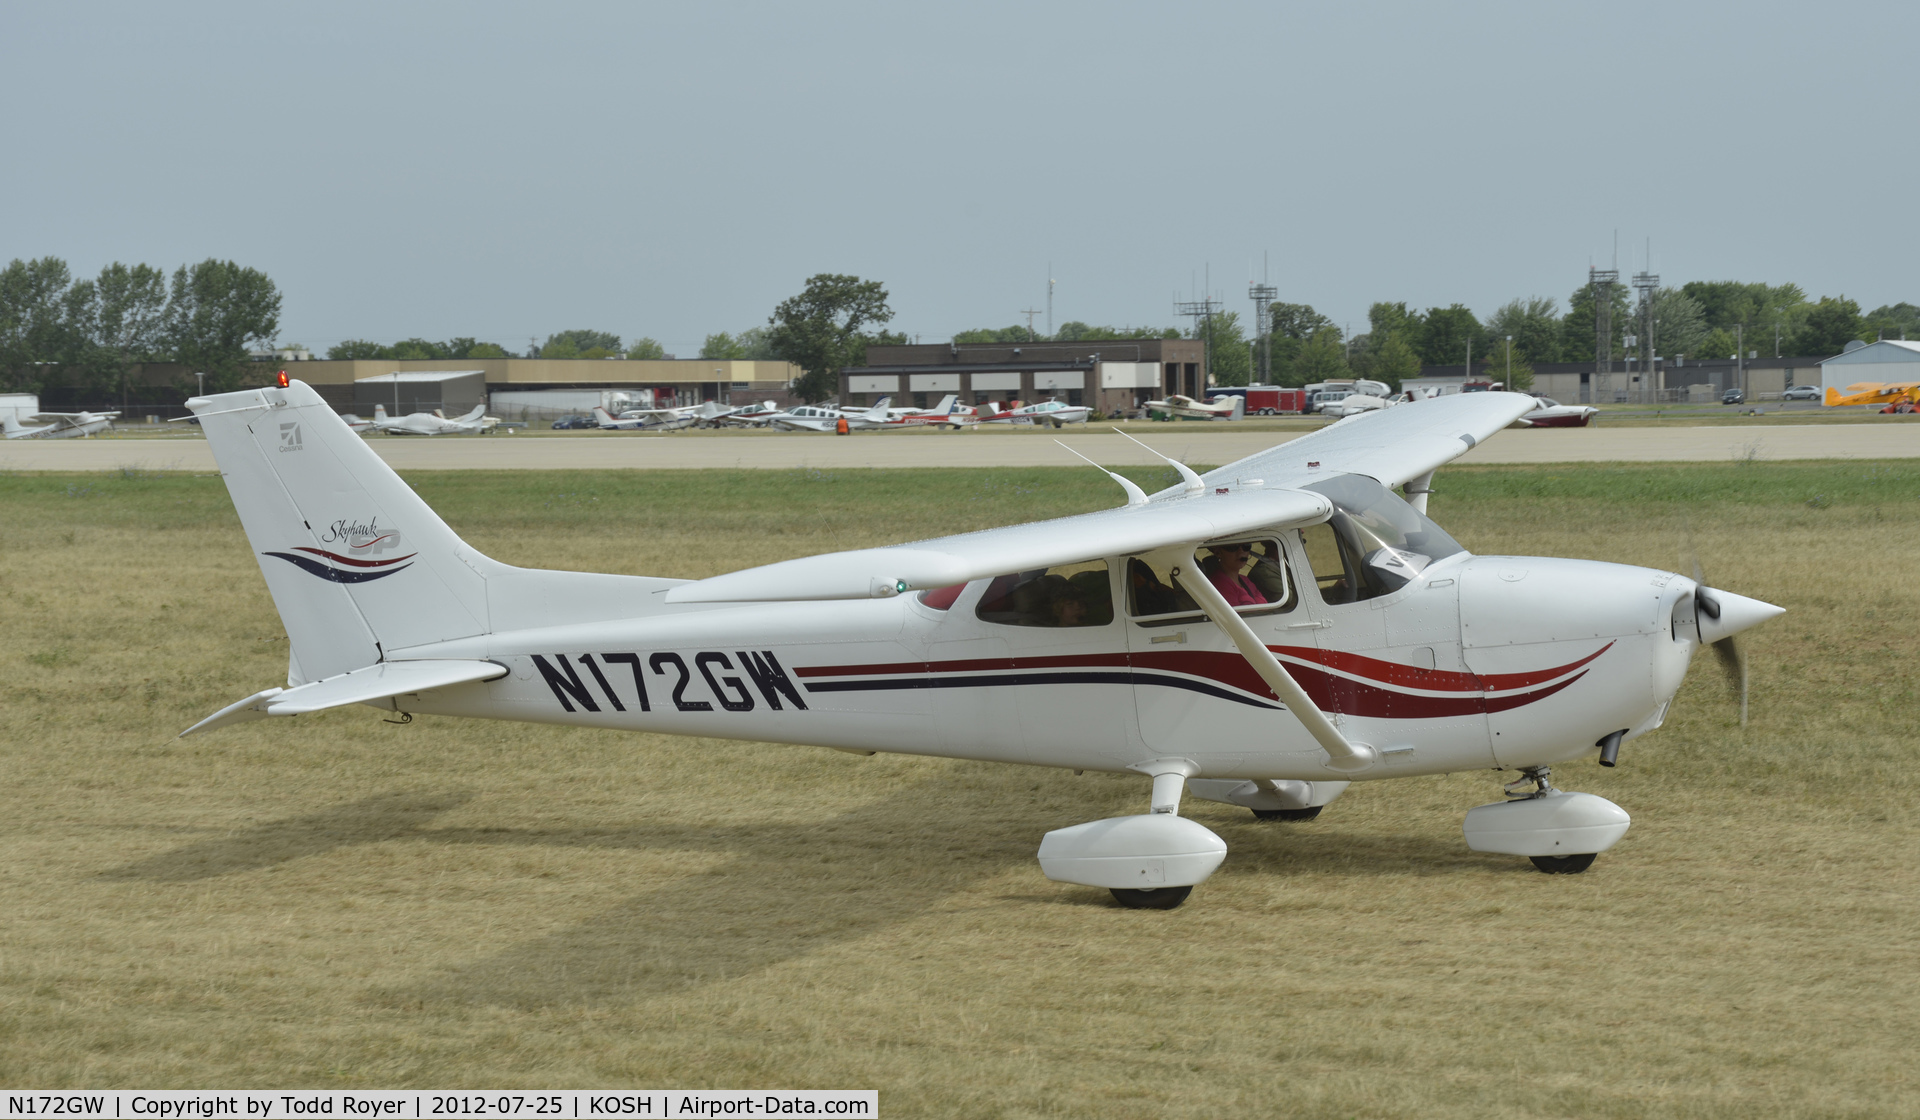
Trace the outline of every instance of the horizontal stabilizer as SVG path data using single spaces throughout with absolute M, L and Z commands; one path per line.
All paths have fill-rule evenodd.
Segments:
M 181 733 L 182 737 L 236 723 L 277 716 L 290 716 L 461 684 L 499 679 L 509 671 L 504 665 L 488 660 L 451 659 L 383 662 L 331 678 L 288 689 L 269 689 L 231 705 Z
M 1313 524 L 1331 516 L 1332 504 L 1320 494 L 1302 491 L 1249 489 L 1225 493 L 1202 494 L 890 547 L 825 554 L 768 565 L 676 586 L 664 596 L 668 603 L 735 602 L 884 598 L 908 591 L 944 587 L 977 579 L 1107 556 L 1140 552 L 1263 528 Z

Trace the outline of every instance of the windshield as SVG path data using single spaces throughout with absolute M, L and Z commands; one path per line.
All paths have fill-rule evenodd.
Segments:
M 1385 594 L 1404 586 L 1434 561 L 1466 551 L 1451 536 L 1377 481 L 1359 475 L 1340 475 L 1302 488 L 1328 496 L 1336 508 L 1329 524 L 1354 570 L 1345 574 L 1356 599 Z

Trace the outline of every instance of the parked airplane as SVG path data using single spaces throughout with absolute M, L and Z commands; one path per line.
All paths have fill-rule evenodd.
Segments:
M 1597 413 L 1598 409 L 1590 406 L 1566 406 L 1546 397 L 1535 397 L 1536 407 L 1522 416 L 1516 423 L 1521 426 L 1544 427 L 1587 427 Z
M 456 419 L 449 419 L 433 413 L 415 412 L 396 419 L 388 417 L 383 405 L 376 404 L 371 427 L 375 430 L 392 435 L 414 435 L 469 434 L 480 433 L 487 428 L 484 405 L 477 405 L 468 413 Z
M 794 407 L 767 417 L 764 422 L 775 428 L 788 431 L 801 430 L 824 432 L 838 431 L 843 420 L 849 431 L 897 428 L 907 426 L 893 423 L 890 409 L 891 397 L 882 397 L 867 409 L 848 408 L 844 409 L 826 405 L 810 405 Z
M 1055 399 L 1049 399 L 1009 410 L 978 414 L 977 421 L 984 423 L 996 423 L 1050 425 L 1057 429 L 1068 423 L 1085 423 L 1090 419 L 1091 407 L 1070 405 Z
M 1152 784 L 1148 811 L 1049 831 L 1037 854 L 1050 879 L 1108 889 L 1127 907 L 1175 907 L 1226 858 L 1224 840 L 1178 812 L 1183 791 L 1280 819 L 1310 817 L 1355 782 L 1488 769 L 1519 770 L 1504 799 L 1470 810 L 1463 830 L 1470 849 L 1528 857 L 1547 873 L 1579 873 L 1629 829 L 1629 815 L 1606 798 L 1554 788 L 1551 767 L 1593 757 L 1612 767 L 1623 745 L 1660 728 L 1693 655 L 1783 611 L 1673 573 L 1607 562 L 1471 555 L 1425 514 L 1434 471 L 1519 418 L 1532 401 L 1512 392 L 1453 396 L 1347 420 L 1203 475 L 1168 459 L 1184 482 L 1150 497 L 1122 475 L 1123 507 L 896 546 L 811 556 L 695 581 L 522 569 L 490 559 L 460 539 L 304 382 L 191 399 L 290 639 L 288 680 L 230 705 L 182 733 L 360 703 L 388 710 L 894 752 L 1137 774 Z
M 617 419 L 611 416 L 606 409 L 597 406 L 591 411 L 598 427 L 603 429 L 625 430 L 669 431 L 698 426 L 719 426 L 722 421 L 743 411 L 746 406 L 725 406 L 712 400 L 696 405 L 651 409 L 635 409 L 623 411 Z M 771 402 L 764 402 L 764 406 L 771 407 Z
M 1829 387 L 1825 391 L 1824 406 L 1861 405 L 1883 405 L 1882 411 L 1888 413 L 1913 412 L 1920 403 L 1920 381 L 1888 384 L 1865 382 L 1850 385 L 1844 391 Z
M 44 412 L 33 415 L 35 420 L 52 419 L 54 423 L 38 427 L 26 427 L 20 424 L 15 414 L 10 411 L 0 418 L 0 427 L 7 439 L 57 439 L 86 437 L 112 431 L 112 420 L 119 416 L 120 412 L 93 413 L 84 411 L 76 413 L 60 413 Z
M 1168 419 L 1225 420 L 1237 420 L 1244 417 L 1245 398 L 1237 395 L 1223 397 L 1204 403 L 1182 394 L 1173 394 L 1162 400 L 1151 400 L 1147 402 L 1149 417 L 1157 413 Z

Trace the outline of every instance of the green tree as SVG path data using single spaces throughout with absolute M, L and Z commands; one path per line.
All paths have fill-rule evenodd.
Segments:
M 593 330 L 566 330 L 550 335 L 545 344 L 539 347 L 539 358 L 560 358 L 560 353 L 549 353 L 550 349 L 558 347 L 567 357 L 576 357 L 596 348 L 609 353 L 620 352 L 622 339 L 617 335 Z
M 1121 340 L 1175 339 L 1183 337 L 1183 333 L 1176 327 L 1119 327 L 1091 325 L 1081 321 L 1069 321 L 1062 324 L 1053 337 L 1053 341 L 1070 342 Z
M 376 342 L 359 339 L 342 340 L 328 349 L 326 357 L 330 360 L 375 360 L 391 358 L 392 354 L 390 349 Z
M 804 370 L 794 389 L 797 395 L 812 403 L 837 395 L 839 368 L 863 363 L 866 346 L 873 340 L 866 328 L 890 322 L 894 314 L 888 305 L 888 294 L 880 282 L 842 274 L 817 274 L 808 280 L 803 292 L 780 303 L 769 320 L 769 340 L 776 354 Z
M 84 287 L 87 295 L 69 299 L 69 317 L 82 329 L 82 363 L 89 383 L 116 391 L 123 405 L 130 404 L 130 378 L 133 365 L 159 357 L 164 347 L 163 320 L 167 299 L 167 281 L 163 271 L 144 264 L 131 266 L 116 262 L 105 267 L 97 279 Z M 85 302 L 84 312 L 76 305 Z M 84 285 L 74 285 L 77 293 Z
M 1456 303 L 1446 308 L 1431 308 L 1423 317 L 1423 325 L 1417 349 L 1425 364 L 1440 365 L 1466 361 L 1469 342 L 1474 353 L 1483 357 L 1487 353 L 1486 334 L 1476 316 L 1462 304 Z
M 1882 338 L 1920 341 L 1920 306 L 1903 302 L 1895 305 L 1884 305 L 1867 314 L 1863 327 L 1863 338 L 1868 332 Z
M 1847 343 L 1861 339 L 1864 325 L 1858 302 L 1842 296 L 1836 298 L 1823 296 L 1806 313 L 1792 340 L 1794 355 L 1825 357 L 1842 353 Z
M 1698 356 L 1703 359 L 1715 360 L 1734 357 L 1736 353 L 1736 336 L 1733 331 L 1722 328 L 1714 328 L 1708 332 L 1699 345 Z
M 1273 337 L 1285 337 L 1303 341 L 1311 338 L 1318 330 L 1335 326 L 1332 322 L 1309 305 L 1276 302 L 1268 306 Z
M 478 342 L 467 348 L 464 355 L 468 359 L 496 359 L 510 357 L 509 353 L 502 347 L 495 343 L 489 342 Z
M 421 338 L 415 337 L 406 339 L 394 344 L 384 356 L 397 360 L 417 361 L 426 360 L 442 360 L 457 356 L 449 351 L 445 344 Z
M 772 348 L 769 328 L 762 326 L 756 326 L 740 332 L 735 338 L 741 353 L 741 360 L 762 361 L 780 360 Z
M 744 348 L 737 339 L 727 332 L 707 335 L 699 354 L 700 359 L 732 361 L 745 359 Z
M 627 360 L 646 360 L 651 361 L 666 360 L 668 356 L 659 342 L 649 337 L 641 337 L 635 339 L 626 349 Z
M 181 266 L 174 274 L 164 321 L 164 332 L 175 360 L 206 374 L 209 391 L 230 391 L 238 387 L 250 346 L 268 344 L 277 332 L 282 297 L 266 274 L 233 262 L 210 259 L 193 266 Z
M 1517 338 L 1510 343 L 1504 335 L 1491 340 L 1488 358 L 1491 364 L 1488 371 L 1492 378 L 1504 382 L 1508 390 L 1522 392 L 1530 390 L 1534 383 L 1534 371 Z
M 70 360 L 76 347 L 67 299 L 72 277 L 65 261 L 50 256 L 31 261 L 13 260 L 0 274 L 0 376 L 8 390 L 38 392 L 50 381 L 54 368 L 47 364 Z
M 1327 326 L 1316 330 L 1312 336 L 1304 342 L 1293 364 L 1293 374 L 1301 385 L 1316 383 L 1330 379 L 1347 377 L 1351 374 L 1345 359 L 1341 333 L 1337 328 Z
M 958 332 L 950 340 L 956 344 L 1009 344 L 1016 345 L 1040 340 L 1039 336 L 1023 325 L 1015 325 L 1004 328 L 979 328 Z
M 1657 354 L 1669 356 L 1701 353 L 1699 347 L 1704 344 L 1709 331 L 1702 306 L 1680 289 L 1663 287 L 1656 290 L 1651 300 L 1654 323 L 1653 338 Z
M 1198 325 L 1198 337 L 1205 342 L 1208 368 L 1214 384 L 1225 386 L 1244 386 L 1249 382 L 1253 366 L 1250 352 L 1237 311 L 1224 311 L 1202 320 Z
M 1596 332 L 1593 285 L 1587 283 L 1575 290 L 1569 297 L 1569 310 L 1562 320 L 1562 336 L 1559 360 L 1566 362 L 1592 362 L 1596 360 L 1595 346 Z M 1612 351 L 1616 363 L 1624 359 L 1624 335 L 1631 332 L 1633 309 L 1628 287 L 1616 283 L 1612 288 Z
M 1410 343 L 1398 334 L 1389 334 L 1382 343 L 1373 349 L 1370 377 L 1375 380 L 1384 382 L 1397 392 L 1403 380 L 1418 376 L 1422 365 L 1420 358 Z
M 1731 337 L 1737 326 L 1743 326 L 1747 348 L 1769 354 L 1773 336 L 1778 332 L 1782 354 L 1796 354 L 1795 339 L 1800 327 L 1811 308 L 1802 289 L 1794 284 L 1771 285 L 1733 281 L 1695 281 L 1682 285 L 1680 290 L 1700 305 L 1708 332 L 1719 328 Z
M 1555 360 L 1560 350 L 1562 326 L 1555 299 L 1536 297 L 1513 300 L 1494 311 L 1487 321 L 1485 331 L 1490 349 L 1488 355 L 1498 355 L 1504 362 L 1506 337 L 1512 336 L 1515 355 L 1532 360 Z

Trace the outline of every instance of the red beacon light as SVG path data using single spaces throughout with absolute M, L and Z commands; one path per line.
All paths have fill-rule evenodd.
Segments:
M 288 388 L 290 383 L 288 374 L 283 370 L 277 374 L 277 383 L 280 388 Z

